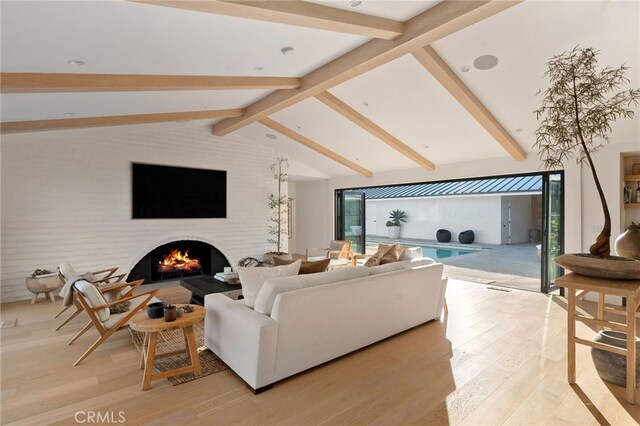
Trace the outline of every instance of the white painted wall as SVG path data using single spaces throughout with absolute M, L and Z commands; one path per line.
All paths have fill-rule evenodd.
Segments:
M 324 179 L 312 181 L 300 182 L 296 182 L 296 209 L 294 210 L 296 218 L 296 227 L 294 231 L 294 236 L 296 251 L 298 253 L 304 254 L 307 248 L 313 248 L 328 247 L 329 242 L 334 239 L 333 220 L 333 191 L 329 191 L 328 186 L 328 181 Z
M 405 211 L 408 216 L 408 221 L 402 224 L 400 237 L 435 240 L 437 229 L 448 229 L 452 235 L 452 241 L 457 241 L 459 233 L 466 230 L 473 230 L 475 235 L 475 242 L 489 244 L 500 244 L 500 196 L 481 196 L 467 197 L 448 196 L 447 197 L 410 198 L 391 200 L 367 200 L 367 205 L 375 205 L 376 213 L 377 235 L 387 236 L 387 229 L 385 225 L 391 211 L 397 209 Z M 370 229 L 366 232 L 371 234 Z
M 187 127 L 175 124 L 3 135 L 1 149 L 1 237 L 0 296 L 3 302 L 29 298 L 23 279 L 37 268 L 53 269 L 61 262 L 69 262 L 80 272 L 119 264 L 127 273 L 138 260 L 156 246 L 173 240 L 192 239 L 205 241 L 215 246 L 234 264 L 243 256 L 259 254 L 272 249 L 266 241 L 269 215 L 268 194 L 277 187 L 268 166 L 276 156 L 272 150 L 239 137 L 219 138 L 212 136 L 208 127 Z M 143 162 L 168 165 L 228 170 L 228 219 L 131 220 L 131 162 Z M 328 225 L 321 221 L 322 230 Z

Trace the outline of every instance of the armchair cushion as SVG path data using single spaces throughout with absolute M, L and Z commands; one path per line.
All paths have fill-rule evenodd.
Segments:
M 267 279 L 277 277 L 297 275 L 301 264 L 301 260 L 298 260 L 289 265 L 275 266 L 271 268 L 265 267 L 239 267 L 237 270 L 242 287 L 242 291 L 245 305 L 253 309 L 254 307 L 256 298 L 263 284 Z
M 107 304 L 101 292 L 97 289 L 95 285 L 85 280 L 78 280 L 74 285 L 77 290 L 83 295 L 87 302 L 91 307 L 95 307 Z M 109 319 L 110 314 L 110 310 L 107 308 L 96 310 L 96 314 L 100 322 L 103 323 Z

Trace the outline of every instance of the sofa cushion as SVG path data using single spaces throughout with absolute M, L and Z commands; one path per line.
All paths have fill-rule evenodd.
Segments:
M 424 257 L 423 256 L 423 252 L 422 247 L 416 246 L 418 247 L 408 247 L 402 251 L 400 255 L 398 260 L 401 261 L 415 259 Z
M 299 271 L 299 274 L 310 274 L 322 272 L 326 271 L 332 259 L 328 258 L 324 258 L 316 261 L 302 261 Z M 273 262 L 276 266 L 292 264 L 294 260 L 283 259 L 274 255 Z
M 268 279 L 261 288 L 256 299 L 254 311 L 270 315 L 276 296 L 281 293 L 299 289 L 365 277 L 369 275 L 369 269 L 362 267 L 347 267 L 329 271 L 312 274 L 300 275 L 293 277 L 281 277 Z
M 300 259 L 289 265 L 276 266 L 272 267 L 239 267 L 237 270 L 242 287 L 242 292 L 245 303 L 249 308 L 254 308 L 255 301 L 258 294 L 265 281 L 270 278 L 297 275 L 301 264 Z

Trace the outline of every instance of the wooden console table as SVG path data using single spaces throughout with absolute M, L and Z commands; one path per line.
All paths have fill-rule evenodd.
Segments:
M 596 278 L 570 273 L 557 279 L 555 283 L 558 287 L 567 288 L 568 304 L 568 319 L 567 323 L 568 333 L 568 383 L 576 383 L 576 343 L 585 345 L 622 355 L 627 357 L 626 386 L 626 399 L 630 404 L 635 404 L 636 372 L 636 345 L 635 341 L 636 331 L 636 311 L 640 302 L 640 280 L 616 280 Z M 628 337 L 626 349 L 576 337 L 576 320 L 589 325 L 595 325 L 598 330 L 604 327 L 626 332 Z M 597 318 L 586 317 L 576 314 L 576 301 L 582 298 L 589 292 L 599 292 Z M 626 311 L 605 306 L 605 294 L 626 297 Z M 617 312 L 626 314 L 626 324 L 604 320 L 605 311 Z M 579 294 L 576 290 L 582 290 Z

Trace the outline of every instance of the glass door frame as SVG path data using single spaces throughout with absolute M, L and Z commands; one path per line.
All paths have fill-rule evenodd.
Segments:
M 347 195 L 359 194 L 362 198 L 361 229 L 361 238 L 360 236 L 361 249 L 359 254 L 364 254 L 366 250 L 366 197 L 364 192 L 356 190 L 344 189 L 344 190 L 335 190 L 335 205 L 336 207 L 334 211 L 335 217 L 335 240 L 346 240 L 345 229 L 346 204 L 345 199 Z M 352 247 L 352 252 L 356 253 Z
M 565 229 L 565 181 L 563 169 L 556 171 L 542 172 L 543 180 L 542 200 L 543 204 L 542 227 L 541 274 L 541 293 L 548 294 L 558 289 L 550 278 L 551 272 L 549 268 L 551 254 L 549 244 L 549 238 L 551 230 L 550 216 L 551 194 L 551 175 L 560 175 L 560 189 L 561 193 L 560 202 L 560 223 L 558 232 L 559 238 L 559 255 L 564 254 L 565 243 L 564 239 Z M 564 275 L 564 270 L 558 267 L 558 277 Z M 564 289 L 560 288 L 560 293 L 564 296 Z

